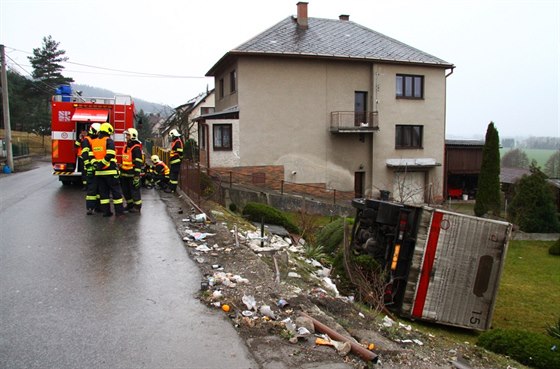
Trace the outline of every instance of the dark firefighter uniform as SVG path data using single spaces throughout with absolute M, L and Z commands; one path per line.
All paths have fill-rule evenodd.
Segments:
M 157 155 L 152 155 L 151 159 L 153 163 L 154 179 L 154 185 L 156 189 L 164 189 L 164 190 L 168 189 L 169 184 L 169 180 L 170 170 L 168 166 L 162 161 L 161 161 Z
M 169 160 L 170 168 L 169 185 L 169 189 L 165 192 L 175 192 L 178 184 L 179 177 L 182 159 L 183 159 L 183 146 L 184 146 L 179 133 L 176 129 L 172 129 L 169 134 L 172 139 Z
M 126 209 L 130 212 L 139 212 L 142 206 L 140 184 L 140 179 L 143 163 L 142 146 L 141 142 L 137 140 L 137 131 L 134 129 L 130 129 L 124 132 L 127 138 L 127 144 L 123 149 L 122 158 L 122 162 L 120 178 L 122 190 L 126 204 Z
M 93 123 L 88 130 L 88 135 L 82 140 L 81 149 L 81 155 L 84 166 L 84 170 L 86 174 L 86 207 L 88 215 L 92 215 L 97 207 L 98 208 L 99 197 L 95 175 L 95 170 L 94 166 L 95 158 L 92 151 L 93 141 L 98 136 L 100 125 L 99 123 Z
M 116 215 L 124 214 L 123 201 L 117 166 L 115 146 L 113 140 L 109 137 L 114 131 L 112 126 L 108 123 L 102 123 L 100 130 L 99 137 L 93 140 L 92 150 L 95 158 L 95 177 L 98 185 L 98 189 L 100 197 L 100 207 L 104 217 L 108 217 L 113 215 L 110 208 L 110 198 L 112 195 Z

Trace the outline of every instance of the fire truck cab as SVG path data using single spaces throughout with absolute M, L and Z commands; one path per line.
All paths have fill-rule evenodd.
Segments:
M 124 130 L 135 127 L 135 107 L 131 96 L 122 95 L 111 98 L 103 97 L 84 97 L 72 92 L 71 85 L 62 85 L 57 88 L 55 94 L 51 100 L 51 122 L 52 156 L 53 175 L 57 175 L 64 186 L 74 183 L 81 183 L 83 170 L 81 162 L 78 158 L 79 148 L 76 144 L 76 140 L 80 140 L 80 134 L 87 134 L 90 124 L 110 122 L 114 129 L 114 134 L 112 135 L 117 153 L 117 161 L 121 163 L 121 154 L 125 143 Z

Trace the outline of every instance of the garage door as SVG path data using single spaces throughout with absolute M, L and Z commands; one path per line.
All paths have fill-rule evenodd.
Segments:
M 425 181 L 425 172 L 394 172 L 393 193 L 393 197 L 395 201 L 411 204 L 420 204 L 424 203 Z

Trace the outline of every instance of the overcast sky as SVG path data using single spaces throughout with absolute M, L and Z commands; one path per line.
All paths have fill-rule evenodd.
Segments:
M 34 48 L 41 48 L 43 37 L 50 35 L 60 44 L 72 64 L 66 63 L 63 75 L 74 78 L 77 83 L 104 88 L 153 102 L 177 106 L 213 86 L 213 79 L 204 77 L 207 71 L 227 52 L 289 16 L 296 14 L 296 0 L 158 0 L 0 0 L 0 43 L 5 44 L 8 64 L 24 75 L 32 71 L 27 58 Z M 493 121 L 502 137 L 543 136 L 560 136 L 559 119 L 560 49 L 560 0 L 308 0 L 308 17 L 337 19 L 340 14 L 350 14 L 350 20 L 431 54 L 456 65 L 454 72 L 448 79 L 447 104 L 447 137 L 483 137 L 489 122 Z M 155 77 L 147 74 L 166 75 Z

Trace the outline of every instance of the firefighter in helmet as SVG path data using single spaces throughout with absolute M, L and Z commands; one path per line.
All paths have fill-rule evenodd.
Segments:
M 120 180 L 122 189 L 128 212 L 140 212 L 142 206 L 141 193 L 140 187 L 141 187 L 140 177 L 143 163 L 142 144 L 138 139 L 138 131 L 134 128 L 130 128 L 124 131 L 126 140 L 126 144 L 123 148 L 122 159 L 122 163 L 120 175 Z
M 82 158 L 84 165 L 86 176 L 86 207 L 88 215 L 92 215 L 97 207 L 98 209 L 98 201 L 99 197 L 97 189 L 97 183 L 95 179 L 94 157 L 92 149 L 93 145 L 93 142 L 98 136 L 101 124 L 99 123 L 92 123 L 88 130 L 88 135 L 83 139 L 81 144 Z
M 153 168 L 155 173 L 154 177 L 154 185 L 156 189 L 168 190 L 170 170 L 168 166 L 162 161 L 160 159 L 158 155 L 152 155 L 151 160 L 153 164 Z
M 104 217 L 109 217 L 113 215 L 110 208 L 110 199 L 112 196 L 115 212 L 117 216 L 124 214 L 123 201 L 117 165 L 116 156 L 115 145 L 113 140 L 110 136 L 114 133 L 114 129 L 109 122 L 101 124 L 99 132 L 98 138 L 94 139 L 92 149 L 95 160 L 95 175 L 98 185 L 98 189 L 100 197 L 100 206 Z
M 169 137 L 172 139 L 171 144 L 169 160 L 170 168 L 169 184 L 169 188 L 164 191 L 166 192 L 175 192 L 178 184 L 179 177 L 182 159 L 183 159 L 183 142 L 181 139 L 181 135 L 177 129 L 172 129 L 169 133 Z

